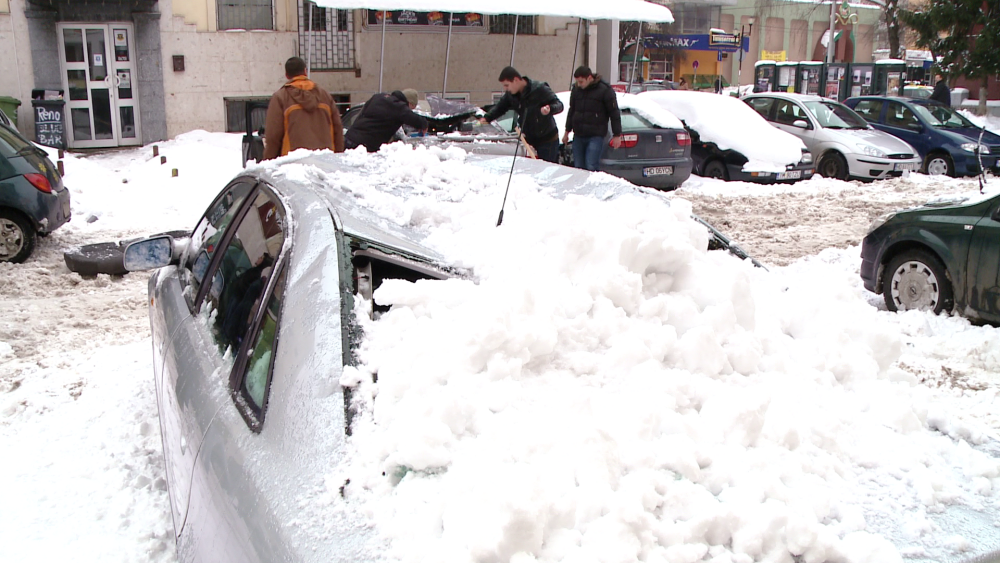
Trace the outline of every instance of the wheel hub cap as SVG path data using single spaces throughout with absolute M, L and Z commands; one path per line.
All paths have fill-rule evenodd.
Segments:
M 928 175 L 948 175 L 948 165 L 946 161 L 942 158 L 933 158 L 928 165 Z
M 902 264 L 893 274 L 891 285 L 891 294 L 894 302 L 899 310 L 935 310 L 940 298 L 940 287 L 935 275 L 927 265 L 917 261 L 910 261 Z
M 0 219 L 0 260 L 7 260 L 14 257 L 21 249 L 24 243 L 23 238 L 23 234 L 17 224 L 7 219 Z

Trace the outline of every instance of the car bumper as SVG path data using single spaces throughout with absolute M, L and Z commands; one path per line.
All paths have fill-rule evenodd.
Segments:
M 877 179 L 889 177 L 901 176 L 905 169 L 912 171 L 919 171 L 922 165 L 922 160 L 918 157 L 903 160 L 879 158 L 861 154 L 851 154 L 847 156 L 850 176 L 865 179 Z
M 731 180 L 765 184 L 782 183 L 793 183 L 802 180 L 810 179 L 815 173 L 815 167 L 810 163 L 808 166 L 796 166 L 780 174 L 768 172 L 746 172 L 738 167 L 730 167 L 729 171 Z
M 972 154 L 965 153 L 960 157 L 954 158 L 955 166 L 955 171 L 958 176 L 971 176 L 979 174 L 981 170 L 979 163 L 979 157 Z M 982 156 L 982 164 L 984 169 L 997 171 L 1000 170 L 1000 155 L 995 155 L 991 154 Z
M 23 180 L 26 186 L 23 192 L 32 192 L 31 196 L 23 203 L 21 209 L 31 220 L 38 232 L 44 234 L 50 233 L 71 220 L 71 202 L 70 191 L 66 189 L 50 193 L 41 193 L 27 183 L 27 180 Z
M 879 258 L 881 256 L 882 244 L 881 237 L 875 234 L 869 234 L 863 239 L 861 251 L 862 262 L 859 272 L 865 288 L 874 293 L 880 293 L 879 280 L 881 266 Z
M 661 189 L 677 187 L 691 176 L 694 161 L 688 157 L 681 158 L 634 161 L 617 161 L 601 160 L 601 171 L 608 173 L 626 180 L 636 185 Z M 673 173 L 649 175 L 644 174 L 645 169 L 671 167 Z
M 49 211 L 40 231 L 44 233 L 52 232 L 64 224 L 70 221 L 72 216 L 71 207 L 71 198 L 69 189 L 64 189 L 52 194 L 54 201 L 49 207 Z

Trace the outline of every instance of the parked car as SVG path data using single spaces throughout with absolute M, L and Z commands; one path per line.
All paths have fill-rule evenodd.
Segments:
M 14 127 L 12 121 L 5 113 L 1 108 L 0 110 L 0 124 L 5 125 L 12 128 Z
M 703 92 L 679 91 L 644 93 L 639 97 L 650 100 L 679 118 L 692 138 L 692 156 L 695 174 L 730 181 L 744 181 L 761 183 L 790 182 L 811 178 L 814 173 L 813 157 L 799 138 L 772 127 L 747 105 L 732 97 Z
M 350 389 L 336 384 L 343 367 L 351 365 L 360 334 L 354 315 L 385 279 L 439 279 L 468 275 L 425 246 L 418 232 L 377 215 L 347 192 L 325 184 L 319 175 L 285 174 L 281 167 L 259 167 L 243 172 L 222 189 L 188 238 L 178 240 L 166 235 L 134 242 L 125 249 L 125 265 L 131 271 L 161 268 L 149 280 L 149 306 L 155 383 L 163 445 L 168 496 L 180 561 L 367 561 L 381 540 L 366 522 L 345 517 L 325 524 L 321 536 L 304 543 L 293 522 L 308 518 L 293 499 L 345 462 L 343 447 L 351 426 Z M 646 197 L 669 201 L 666 196 L 618 183 L 593 182 L 592 174 L 536 160 L 523 160 L 516 173 L 528 175 L 556 197 Z M 292 162 L 316 167 L 331 175 L 362 172 L 364 165 L 332 153 L 313 153 Z M 509 157 L 470 155 L 466 162 L 488 171 L 506 170 Z M 710 246 L 745 255 L 710 227 Z
M 937 102 L 929 100 L 894 97 L 865 96 L 850 98 L 844 102 L 877 129 L 898 137 L 913 146 L 923 160 L 922 169 L 925 173 L 933 175 L 966 176 L 980 174 L 980 158 L 984 169 L 992 168 L 1000 174 L 1000 135 L 982 130 L 956 111 Z
M 631 94 L 636 94 L 653 91 L 676 90 L 680 89 L 679 84 L 675 82 L 662 80 L 664 81 L 648 81 L 640 83 L 634 82 L 630 89 L 627 82 L 613 84 L 612 87 L 615 91 L 623 93 L 627 91 Z
M 690 177 L 693 167 L 691 155 L 691 137 L 677 118 L 648 101 L 641 100 L 635 95 L 617 93 L 622 125 L 622 145 L 617 149 L 611 146 L 611 135 L 610 123 L 606 134 L 599 170 L 624 179 L 636 185 L 660 189 L 674 189 Z M 565 129 L 565 121 L 569 105 L 569 92 L 561 92 L 557 94 L 567 110 L 555 116 L 561 139 Z M 560 149 L 560 163 L 573 167 L 572 145 L 572 140 Z M 513 120 L 513 113 L 503 118 Z
M 35 146 L 12 127 L 0 123 L 0 262 L 24 262 L 31 254 L 36 244 L 36 235 L 45 236 L 71 219 L 70 191 L 65 187 L 55 165 L 49 160 L 45 151 Z
M 824 177 L 845 180 L 852 178 L 870 180 L 899 176 L 905 171 L 914 171 L 920 169 L 921 161 L 915 149 L 902 140 L 873 128 L 859 115 L 839 102 L 813 95 L 769 92 L 748 95 L 742 99 L 774 126 L 799 137 L 817 161 L 817 171 Z
M 882 296 L 889 311 L 920 309 L 936 313 L 954 311 L 968 317 L 994 323 L 1000 323 L 1000 196 L 973 199 L 957 198 L 930 202 L 920 207 L 886 214 L 876 219 L 863 241 L 860 274 L 866 289 Z
M 908 84 L 903 87 L 902 94 L 903 97 L 917 99 L 927 99 L 933 94 L 933 87 L 919 84 Z

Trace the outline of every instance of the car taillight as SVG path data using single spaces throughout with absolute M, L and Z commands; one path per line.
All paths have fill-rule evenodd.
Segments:
M 52 187 L 47 178 L 43 175 L 35 173 L 30 173 L 23 176 L 38 190 L 45 193 L 52 193 Z
M 690 135 L 686 132 L 678 132 L 676 135 L 676 139 L 679 146 L 687 146 L 691 145 L 691 139 Z
M 632 148 L 636 146 L 638 142 L 638 134 L 625 134 L 621 136 L 622 145 L 621 143 L 621 148 Z

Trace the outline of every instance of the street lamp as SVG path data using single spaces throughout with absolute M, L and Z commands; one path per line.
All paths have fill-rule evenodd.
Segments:
M 739 64 L 738 73 L 737 93 L 737 97 L 741 97 L 741 74 L 744 51 L 743 45 L 744 41 L 744 36 L 752 36 L 752 27 L 756 18 L 752 16 L 748 18 L 749 28 L 745 30 L 745 26 L 741 22 L 741 28 L 738 37 Z

